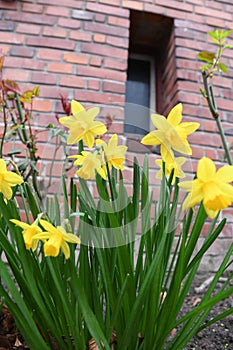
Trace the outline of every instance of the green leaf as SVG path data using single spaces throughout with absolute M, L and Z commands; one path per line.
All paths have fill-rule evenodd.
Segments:
M 220 62 L 219 61 L 217 65 L 219 69 L 219 70 L 223 72 L 224 73 L 228 73 L 228 69 L 226 65 L 224 63 Z
M 206 51 L 203 51 L 199 52 L 197 56 L 199 60 L 207 62 L 212 64 L 214 60 L 215 58 L 216 60 L 216 57 L 214 53 Z

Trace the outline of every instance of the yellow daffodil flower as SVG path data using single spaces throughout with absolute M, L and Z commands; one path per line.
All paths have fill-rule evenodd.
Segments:
M 70 133 L 67 140 L 67 144 L 72 144 L 76 143 L 82 139 L 86 145 L 90 148 L 92 148 L 94 144 L 94 136 L 103 134 L 107 131 L 106 126 L 101 122 L 93 120 L 99 114 L 99 108 L 96 107 L 85 110 L 83 106 L 78 102 L 72 99 L 71 106 L 72 116 L 66 116 L 59 119 L 59 122 L 66 127 L 70 129 Z
M 80 239 L 75 235 L 71 233 L 67 233 L 63 227 L 61 226 L 54 227 L 52 224 L 45 220 L 39 220 L 40 225 L 47 231 L 39 233 L 35 236 L 36 239 L 45 240 L 47 241 L 44 244 L 44 252 L 45 256 L 50 256 L 55 257 L 59 255 L 60 249 L 61 249 L 64 254 L 67 260 L 70 256 L 70 250 L 69 246 L 67 242 L 71 243 L 78 244 L 80 243 Z
M 95 179 L 96 174 L 96 170 L 104 179 L 106 179 L 106 175 L 104 170 L 102 169 L 102 165 L 101 156 L 96 153 L 98 152 L 93 152 L 93 153 L 86 151 L 82 151 L 81 155 L 68 156 L 70 157 L 68 158 L 76 158 L 75 162 L 74 160 L 74 165 L 80 167 L 76 172 L 76 173 L 79 177 L 87 180 L 90 179 Z
M 182 182 L 178 185 L 189 193 L 183 203 L 183 209 L 192 208 L 198 203 L 202 201 L 206 212 L 209 217 L 213 218 L 217 215 L 218 211 L 228 207 L 233 201 L 233 186 L 229 183 L 233 181 L 233 166 L 225 166 L 216 171 L 215 165 L 211 159 L 204 157 L 198 162 L 197 175 L 195 180 Z
M 118 138 L 117 134 L 114 134 L 110 139 L 107 145 L 103 140 L 98 139 L 96 140 L 96 144 L 97 146 L 101 145 L 103 147 L 104 157 L 105 162 L 107 162 L 110 170 L 112 166 L 116 168 L 117 169 L 121 170 L 125 169 L 123 164 L 125 159 L 125 152 L 127 151 L 127 147 L 122 145 L 118 146 Z
M 167 153 L 165 160 L 165 173 L 166 177 L 169 177 L 174 168 L 174 173 L 172 181 L 172 184 L 174 184 L 175 180 L 175 178 L 183 178 L 186 176 L 185 175 L 182 169 L 181 170 L 182 165 L 186 162 L 186 158 L 184 157 L 179 157 L 175 158 L 171 157 L 170 153 Z M 156 178 L 162 178 L 163 166 L 163 160 L 161 159 L 157 159 L 155 162 L 160 168 L 156 175 Z
M 42 231 L 40 227 L 38 226 L 38 222 L 37 220 L 32 224 L 31 225 L 21 221 L 14 219 L 9 220 L 14 223 L 16 225 L 22 228 L 23 230 L 22 232 L 26 248 L 27 250 L 32 249 L 33 251 L 36 250 L 39 240 L 34 238 L 36 234 L 41 233 Z
M 173 150 L 183 154 L 190 155 L 193 153 L 187 140 L 187 136 L 191 134 L 198 128 L 200 124 L 195 122 L 187 122 L 181 123 L 182 119 L 182 105 L 183 104 L 179 103 L 171 110 L 167 118 L 161 115 L 156 114 L 152 114 L 151 118 L 154 125 L 157 129 L 144 136 L 141 143 L 145 145 L 161 145 L 161 153 L 163 160 L 168 151 L 173 157 Z
M 7 200 L 11 199 L 13 193 L 11 187 L 13 187 L 19 184 L 23 184 L 23 180 L 20 175 L 17 174 L 7 170 L 6 163 L 3 159 L 0 159 L 0 191 Z

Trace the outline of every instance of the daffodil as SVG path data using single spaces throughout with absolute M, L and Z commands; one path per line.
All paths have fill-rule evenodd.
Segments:
M 172 185 L 174 182 L 176 177 L 177 178 L 183 178 L 186 176 L 185 175 L 182 169 L 181 170 L 182 165 L 186 162 L 186 158 L 184 157 L 179 157 L 175 158 L 171 157 L 170 153 L 168 153 L 165 158 L 165 173 L 166 177 L 169 177 L 174 168 L 173 180 L 172 178 Z M 161 159 L 157 159 L 155 162 L 160 168 L 156 175 L 156 178 L 162 178 L 163 166 L 163 160 Z
M 106 174 L 102 167 L 103 164 L 102 161 L 101 155 L 97 154 L 97 152 L 82 151 L 80 155 L 76 155 L 68 157 L 71 158 L 75 158 L 77 159 L 73 162 L 75 166 L 79 166 L 79 168 L 76 172 L 76 173 L 79 177 L 87 180 L 90 179 L 95 179 L 96 173 L 97 171 L 105 180 L 106 178 Z
M 199 123 L 193 122 L 187 122 L 181 123 L 182 119 L 182 105 L 183 104 L 179 103 L 171 110 L 167 118 L 161 115 L 155 114 L 151 115 L 152 122 L 157 129 L 144 136 L 141 143 L 145 145 L 161 145 L 161 154 L 163 159 L 165 155 L 168 151 L 173 157 L 173 150 L 186 155 L 191 155 L 192 151 L 190 146 L 187 140 L 187 136 L 191 134 L 199 127 Z
M 31 225 L 24 222 L 20 221 L 16 219 L 11 219 L 10 221 L 14 223 L 16 225 L 22 228 L 23 230 L 22 232 L 26 248 L 27 250 L 32 249 L 33 251 L 36 250 L 39 240 L 40 239 L 35 239 L 35 235 L 42 232 L 41 228 L 38 226 L 38 222 L 37 220 L 32 224 Z
M 123 164 L 125 159 L 125 152 L 127 151 L 127 147 L 122 145 L 118 146 L 118 138 L 117 134 L 114 134 L 110 139 L 107 145 L 103 140 L 99 139 L 96 140 L 96 144 L 97 146 L 101 145 L 103 147 L 104 157 L 105 162 L 107 162 L 110 170 L 112 166 L 117 169 L 121 170 L 125 169 Z
M 6 164 L 4 160 L 2 159 L 0 159 L 0 191 L 7 200 L 11 199 L 12 197 L 13 192 L 12 191 L 12 187 L 16 186 L 16 185 L 24 183 L 23 182 L 23 180 L 20 175 L 17 174 L 7 170 Z
M 67 144 L 72 144 L 76 143 L 82 139 L 86 145 L 90 148 L 92 148 L 94 144 L 94 139 L 95 135 L 102 135 L 107 131 L 106 127 L 102 122 L 93 120 L 97 116 L 99 112 L 99 108 L 95 107 L 85 110 L 83 106 L 79 102 L 72 100 L 71 104 L 71 108 L 72 116 L 66 116 L 59 119 L 59 122 L 66 127 L 70 129 L 70 133 L 67 140 Z
M 214 218 L 219 211 L 230 206 L 233 201 L 233 186 L 229 183 L 233 181 L 233 166 L 225 166 L 220 168 L 216 171 L 215 165 L 211 159 L 204 157 L 198 162 L 197 175 L 195 180 L 189 181 L 180 182 L 179 186 L 185 190 L 189 193 L 183 203 L 183 209 L 192 208 L 198 203 L 202 201 L 207 214 L 210 218 Z
M 80 239 L 75 235 L 71 233 L 67 233 L 63 227 L 62 226 L 58 226 L 56 227 L 47 221 L 43 219 L 39 220 L 40 225 L 47 231 L 39 233 L 35 236 L 36 239 L 43 240 L 47 240 L 44 244 L 44 252 L 45 256 L 50 256 L 55 257 L 59 255 L 60 249 L 61 249 L 64 254 L 67 260 L 70 256 L 70 249 L 68 243 L 80 244 Z

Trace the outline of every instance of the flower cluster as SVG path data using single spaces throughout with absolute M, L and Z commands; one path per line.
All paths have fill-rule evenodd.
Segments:
M 173 183 L 176 176 L 184 179 L 185 175 L 181 168 L 186 160 L 183 156 L 175 158 L 174 151 L 187 155 L 191 155 L 192 151 L 186 137 L 198 129 L 199 123 L 188 122 L 182 123 L 182 104 L 180 103 L 171 110 L 167 118 L 161 115 L 153 114 L 151 117 L 154 126 L 158 129 L 151 132 L 143 138 L 141 142 L 145 145 L 161 145 L 161 153 L 162 159 L 155 160 L 158 166 L 159 164 L 160 170 L 157 174 L 157 177 L 162 178 L 163 162 L 165 163 L 165 173 L 168 177 L 174 170 L 173 177 Z M 189 193 L 183 203 L 183 210 L 194 207 L 198 203 L 203 202 L 204 207 L 207 214 L 210 218 L 216 217 L 219 211 L 230 206 L 233 201 L 233 186 L 229 183 L 233 181 L 233 166 L 225 166 L 216 171 L 216 167 L 211 159 L 204 157 L 199 161 L 196 177 L 193 181 L 183 181 L 178 185 Z
M 85 110 L 83 106 L 76 101 L 72 100 L 71 107 L 72 116 L 63 117 L 59 119 L 60 123 L 70 129 L 70 132 L 67 141 L 68 144 L 74 144 L 82 140 L 87 147 L 92 148 L 95 142 L 96 147 L 93 152 L 84 150 L 79 154 L 70 156 L 70 158 L 75 158 L 74 165 L 78 167 L 76 174 L 81 178 L 86 179 L 95 179 L 96 173 L 98 173 L 103 179 L 107 179 L 107 166 L 110 171 L 112 167 L 121 170 L 125 169 L 123 165 L 125 158 L 125 154 L 127 147 L 122 145 L 118 145 L 118 138 L 117 134 L 114 134 L 107 143 L 100 139 L 95 140 L 95 136 L 103 135 L 107 130 L 105 126 L 102 122 L 96 121 L 94 119 L 99 112 L 99 108 L 92 108 Z
M 38 243 L 41 239 L 44 243 L 44 252 L 45 256 L 50 256 L 54 257 L 58 256 L 61 249 L 67 260 L 70 256 L 70 249 L 68 243 L 80 244 L 80 241 L 79 237 L 71 233 L 67 233 L 63 227 L 59 226 L 55 227 L 49 222 L 45 220 L 41 219 L 37 219 L 31 225 L 21 221 L 14 219 L 9 220 L 24 230 L 22 232 L 26 248 L 27 250 L 32 249 L 33 251 L 37 249 Z M 45 231 L 40 228 L 42 227 Z

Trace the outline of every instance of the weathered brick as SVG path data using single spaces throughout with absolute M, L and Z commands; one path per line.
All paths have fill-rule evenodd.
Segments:
M 125 71 L 127 70 L 127 60 L 125 59 L 126 60 L 121 60 L 109 58 L 104 58 L 104 65 L 107 69 L 108 68 L 116 70 Z
M 98 13 L 96 14 L 95 15 L 95 21 L 97 22 L 101 22 L 101 23 L 105 22 L 106 16 L 106 15 Z
M 63 18 L 58 18 L 58 25 L 62 27 L 70 28 L 75 29 L 79 29 L 81 25 L 81 22 L 79 20 L 75 20 Z
M 84 25 L 84 29 L 87 31 L 95 33 L 100 33 L 110 35 L 114 35 L 120 37 L 126 37 L 126 39 L 129 35 L 129 31 L 128 28 L 126 28 L 120 27 L 116 29 L 116 27 L 105 24 L 98 23 L 92 22 L 85 22 Z
M 27 38 L 26 39 L 26 44 L 30 46 L 41 47 L 55 48 L 63 50 L 74 50 L 75 46 L 75 43 L 71 41 L 66 40 L 62 40 L 55 38 L 39 38 L 29 37 Z
M 106 35 L 102 34 L 94 34 L 93 38 L 94 42 L 100 43 L 104 43 L 106 40 Z
M 129 28 L 130 24 L 130 20 L 125 18 L 121 18 L 116 16 L 108 16 L 108 22 L 110 25 L 123 27 L 128 28 Z
M 15 23 L 7 21 L 5 21 L 1 20 L 0 25 L 0 31 L 14 31 L 15 27 Z
M 25 47 L 17 46 L 12 46 L 11 49 L 11 55 L 14 56 L 24 57 L 28 57 L 32 58 L 34 55 L 34 49 Z
M 4 32 L 0 34 L 0 42 L 7 43 L 17 44 L 19 45 L 24 43 L 24 36 L 19 34 L 8 32 L 4 33 Z
M 83 0 L 66 0 L 65 2 L 65 6 L 71 8 L 81 9 L 83 4 Z M 49 4 L 52 5 L 53 5 L 57 6 L 58 2 L 57 0 L 49 0 Z M 48 5 L 48 0 L 37 0 L 39 4 L 40 3 L 43 4 Z M 62 4 L 64 4 L 64 1 L 62 1 Z
M 123 48 L 128 48 L 129 45 L 128 38 L 123 38 L 112 36 L 107 36 L 106 43 L 111 45 Z
M 212 17 L 218 18 L 219 16 L 219 11 L 214 9 L 201 6 L 195 6 L 195 8 L 194 10 L 196 14 L 201 14 L 201 15 L 209 17 L 209 16 Z M 232 14 L 224 11 L 221 11 L 221 18 L 224 19 L 231 21 L 232 19 Z
M 93 21 L 94 15 L 94 14 L 88 11 L 78 10 L 72 10 L 72 12 L 71 17 L 77 19 L 88 21 Z
M 1 2 L 1 9 L 4 9 L 17 10 L 17 2 L 15 1 L 10 2 L 2 1 Z
M 29 78 L 29 71 L 24 70 L 20 69 L 4 69 L 3 74 L 3 79 L 10 79 L 14 80 L 18 82 L 28 82 Z
M 33 102 L 33 109 L 34 111 L 47 112 L 52 112 L 52 108 L 53 104 L 52 101 L 48 100 L 35 99 Z
M 106 45 L 96 44 L 90 44 L 84 43 L 86 44 L 82 44 L 81 49 L 82 52 L 90 53 L 94 54 L 98 54 L 102 56 L 106 56 L 114 58 L 118 58 L 125 59 L 128 57 L 128 51 L 123 49 L 115 48 Z
M 120 7 L 121 5 L 121 0 L 111 0 L 111 5 L 114 6 Z M 99 0 L 100 3 L 109 5 L 109 0 Z
M 123 0 L 123 4 L 122 2 L 123 7 L 136 10 L 142 11 L 143 9 L 143 3 L 138 1 L 132 0 Z
M 100 90 L 100 81 L 96 79 L 88 79 L 87 88 L 91 90 L 96 90 L 96 91 Z
M 79 101 L 84 101 L 89 103 L 93 103 L 108 104 L 124 105 L 124 96 L 120 95 L 109 94 L 105 93 L 104 94 L 99 92 L 89 91 L 80 90 L 76 90 L 74 91 L 75 97 L 75 99 Z

